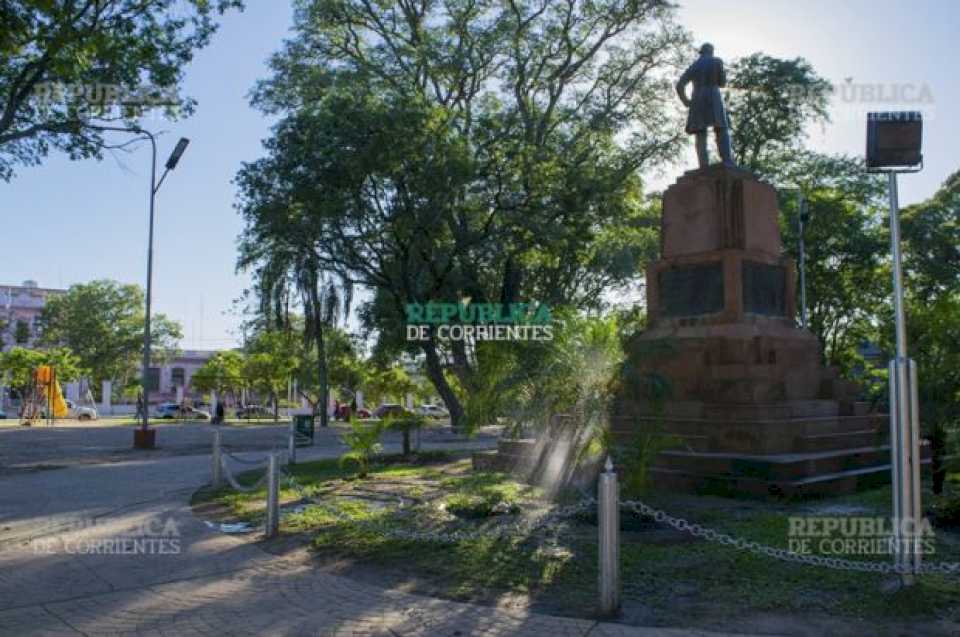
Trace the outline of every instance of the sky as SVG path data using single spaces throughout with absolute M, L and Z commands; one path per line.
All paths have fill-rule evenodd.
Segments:
M 701 41 L 713 42 L 717 56 L 728 60 L 757 51 L 782 58 L 805 57 L 825 79 L 845 87 L 832 102 L 832 124 L 811 130 L 808 145 L 819 151 L 863 155 L 865 112 L 873 110 L 921 110 L 924 115 L 924 171 L 899 178 L 902 206 L 928 198 L 960 164 L 951 151 L 960 146 L 956 117 L 960 86 L 956 79 L 956 38 L 960 30 L 960 3 L 953 0 L 727 0 L 689 0 L 679 2 L 679 20 Z M 258 159 L 272 122 L 250 107 L 247 96 L 256 81 L 267 76 L 266 60 L 288 34 L 293 15 L 286 0 L 248 0 L 245 12 L 226 15 L 211 45 L 199 52 L 187 70 L 184 91 L 199 101 L 194 117 L 180 121 L 145 120 L 144 125 L 164 134 L 159 138 L 158 161 L 161 165 L 181 135 L 192 143 L 158 193 L 154 263 L 154 309 L 182 322 L 184 349 L 218 349 L 237 345 L 239 321 L 229 308 L 249 284 L 249 276 L 235 273 L 236 239 L 243 225 L 235 209 L 236 191 L 231 181 L 243 161 Z M 30 278 L 44 287 L 60 287 L 101 278 L 145 283 L 150 156 L 148 143 L 133 151 L 99 161 L 74 162 L 54 153 L 39 167 L 20 168 L 11 183 L 0 183 L 0 284 L 17 284 Z M 651 187 L 662 188 L 684 169 L 696 165 L 692 144 L 682 164 L 649 181 Z

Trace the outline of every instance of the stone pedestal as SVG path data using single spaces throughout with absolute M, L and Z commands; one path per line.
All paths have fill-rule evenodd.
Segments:
M 654 485 L 686 491 L 795 495 L 843 492 L 889 478 L 886 416 L 869 412 L 866 404 L 858 402 L 859 386 L 839 378 L 836 370 L 822 366 L 819 342 L 813 334 L 795 325 L 795 268 L 791 260 L 782 256 L 775 189 L 746 171 L 719 165 L 686 173 L 664 193 L 661 226 L 661 259 L 646 269 L 648 328 L 629 344 L 621 391 L 615 409 L 614 432 L 625 439 L 639 432 L 650 434 L 670 448 L 659 454 L 651 471 Z M 654 387 L 668 388 L 661 396 Z

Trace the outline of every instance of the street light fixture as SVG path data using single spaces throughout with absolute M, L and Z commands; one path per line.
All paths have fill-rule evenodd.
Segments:
M 156 141 L 154 135 L 142 129 L 137 130 L 149 136 L 152 146 L 151 185 L 147 273 L 146 300 L 142 375 L 143 397 L 142 423 L 140 429 L 135 431 L 134 446 L 138 448 L 155 448 L 155 430 L 149 430 L 149 389 L 151 354 L 151 322 L 152 278 L 155 196 L 169 171 L 174 169 L 189 143 L 188 138 L 181 138 L 166 162 L 164 172 L 159 181 L 156 180 Z
M 125 132 L 145 135 L 151 141 L 152 153 L 150 191 L 148 244 L 147 257 L 147 276 L 145 306 L 145 318 L 142 363 L 143 404 L 141 426 L 134 431 L 134 448 L 155 448 L 155 430 L 149 429 L 149 386 L 151 351 L 151 318 L 154 229 L 155 196 L 169 171 L 175 168 L 189 143 L 187 138 L 180 139 L 167 160 L 164 172 L 159 181 L 156 180 L 157 153 L 156 137 L 153 133 L 137 126 L 125 127 L 97 126 L 98 130 Z
M 800 283 L 801 311 L 801 327 L 805 329 L 808 327 L 807 314 L 806 282 L 805 269 L 806 262 L 804 229 L 809 219 L 809 215 L 807 211 L 807 205 L 802 188 L 798 187 L 797 192 L 798 224 L 798 247 L 799 263 L 798 263 Z
M 919 572 L 921 564 L 920 538 L 917 532 L 922 516 L 920 486 L 919 414 L 916 362 L 907 357 L 907 352 L 898 203 L 897 173 L 922 170 L 922 115 L 918 112 L 887 112 L 883 113 L 868 113 L 866 164 L 870 172 L 887 172 L 888 180 L 896 342 L 895 358 L 889 362 L 891 465 L 894 521 L 895 565 L 902 567 L 902 578 L 905 585 L 913 584 L 913 575 Z

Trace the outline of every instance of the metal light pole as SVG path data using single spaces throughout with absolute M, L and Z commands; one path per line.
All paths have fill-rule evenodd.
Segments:
M 155 198 L 156 194 L 168 173 L 175 168 L 179 160 L 189 143 L 187 138 L 180 139 L 166 162 L 164 171 L 159 181 L 156 180 L 156 160 L 157 150 L 155 136 L 148 131 L 141 129 L 136 130 L 148 136 L 151 142 L 152 150 L 150 204 L 147 261 L 147 274 L 145 308 L 145 322 L 143 352 L 142 380 L 144 403 L 141 430 L 145 432 L 149 429 L 149 377 L 151 358 L 151 314 L 152 292 L 152 271 L 154 238 Z M 148 439 L 143 446 L 154 447 L 153 440 Z
M 147 261 L 147 273 L 145 307 L 145 318 L 142 361 L 143 406 L 141 427 L 135 432 L 134 446 L 138 448 L 154 448 L 154 438 L 149 428 L 149 376 L 151 353 L 151 318 L 153 250 L 154 240 L 155 196 L 169 171 L 174 169 L 190 141 L 186 138 L 180 138 L 165 165 L 165 169 L 158 182 L 156 178 L 157 148 L 155 134 L 137 126 L 127 127 L 95 126 L 97 130 L 133 133 L 146 136 L 151 143 L 152 156 L 151 167 Z
M 801 327 L 807 328 L 807 306 L 805 276 L 805 249 L 804 230 L 806 219 L 806 203 L 804 198 L 802 189 L 798 188 L 797 193 L 798 221 L 799 251 L 799 267 L 800 289 L 801 311 Z
M 922 169 L 921 143 L 922 139 L 922 119 L 920 113 L 868 113 L 866 164 L 871 172 L 886 172 L 888 177 L 893 292 L 895 325 L 895 355 L 889 364 L 891 470 L 894 529 L 894 563 L 900 570 L 903 585 L 911 585 L 921 566 L 921 540 L 918 531 L 922 517 L 919 439 L 919 411 L 916 363 L 908 358 L 903 288 L 897 179 L 897 172 L 915 172 Z

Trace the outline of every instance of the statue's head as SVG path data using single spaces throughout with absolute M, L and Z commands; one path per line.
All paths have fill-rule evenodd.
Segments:
M 699 50 L 699 54 L 703 56 L 712 56 L 714 52 L 714 48 L 712 44 L 708 43 L 703 43 Z

